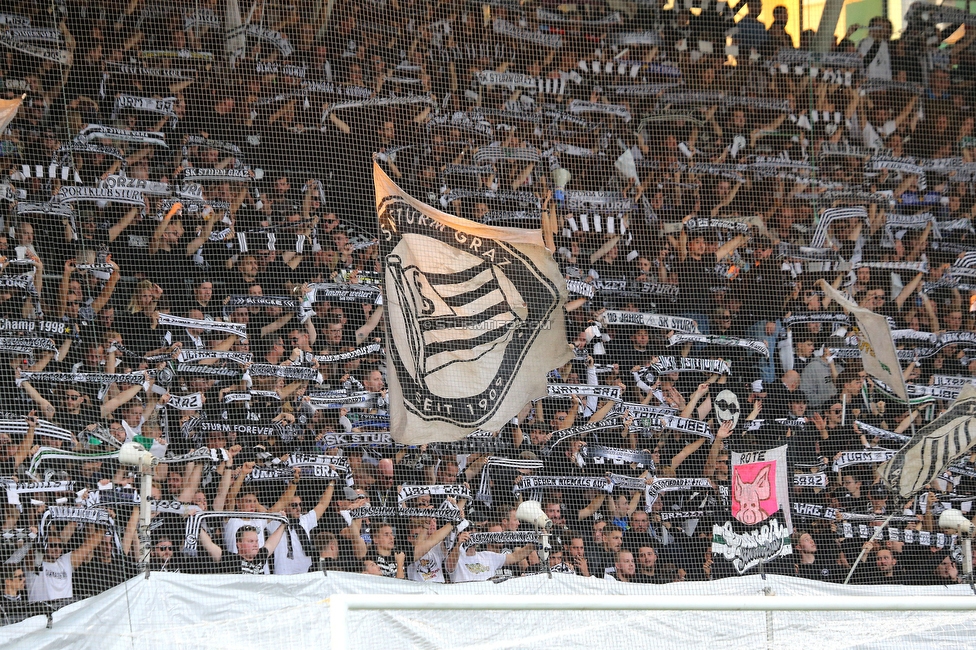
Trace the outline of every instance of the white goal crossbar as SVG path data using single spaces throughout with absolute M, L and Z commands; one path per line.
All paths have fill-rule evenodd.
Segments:
M 329 599 L 332 650 L 348 650 L 347 613 L 356 610 L 460 610 L 503 611 L 621 611 L 647 610 L 668 611 L 752 611 L 763 612 L 786 611 L 937 611 L 976 611 L 976 596 L 933 596 L 913 597 L 869 596 L 630 596 L 525 596 L 513 595 L 491 596 L 446 596 L 395 594 L 334 594 Z

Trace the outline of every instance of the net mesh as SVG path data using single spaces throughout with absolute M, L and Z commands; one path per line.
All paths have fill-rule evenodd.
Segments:
M 969 390 L 976 368 L 973 148 L 973 20 L 965 7 L 887 1 L 888 18 L 851 5 L 832 34 L 806 6 L 755 2 L 487 2 L 387 0 L 361 2 L 25 0 L 0 12 L 0 206 L 0 473 L 6 493 L 2 537 L 3 624 L 99 594 L 144 570 L 275 575 L 327 569 L 425 582 L 500 580 L 552 571 L 625 582 L 699 585 L 744 573 L 780 574 L 833 583 L 918 586 L 967 582 L 961 538 L 938 525 L 943 511 L 960 510 L 954 530 L 966 530 L 976 492 Z M 119 448 L 132 441 L 155 459 L 149 526 L 140 525 L 137 468 L 119 462 Z M 545 540 L 534 533 L 538 512 L 517 517 L 517 505 L 534 499 L 554 526 Z M 949 442 L 937 448 L 908 442 L 918 432 Z

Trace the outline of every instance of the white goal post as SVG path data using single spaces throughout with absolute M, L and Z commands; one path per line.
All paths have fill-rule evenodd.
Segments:
M 976 612 L 976 596 L 924 596 L 920 597 L 864 596 L 621 596 L 614 595 L 570 596 L 535 596 L 501 595 L 497 596 L 382 594 L 333 594 L 329 599 L 332 650 L 349 650 L 348 612 L 365 610 L 382 611 L 408 610 L 421 611 L 637 611 L 811 612 Z

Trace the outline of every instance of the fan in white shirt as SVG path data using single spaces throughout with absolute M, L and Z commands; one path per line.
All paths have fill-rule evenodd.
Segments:
M 316 526 L 320 517 L 324 514 L 332 500 L 336 482 L 331 481 L 314 508 L 305 513 L 301 512 L 301 498 L 296 494 L 301 472 L 296 471 L 295 477 L 281 498 L 286 504 L 286 513 L 290 522 L 282 542 L 274 550 L 274 574 L 281 575 L 307 573 L 312 564 L 312 556 L 314 551 L 309 534 Z M 267 528 L 268 532 L 274 532 L 282 524 L 271 521 Z
M 452 583 L 476 581 L 486 581 L 493 577 L 498 568 L 518 563 L 529 556 L 535 549 L 535 544 L 530 544 L 522 547 L 509 554 L 486 551 L 477 551 L 475 546 L 468 547 L 462 552 L 464 545 L 470 538 L 470 533 L 466 531 L 460 534 L 455 545 L 451 550 L 446 561 L 446 568 L 450 573 Z
M 69 599 L 73 599 L 72 579 L 74 571 L 91 557 L 95 548 L 105 533 L 98 527 L 90 524 L 85 540 L 79 548 L 74 551 L 63 553 L 65 539 L 69 539 L 77 524 L 73 522 L 66 526 L 60 537 L 49 537 L 46 542 L 43 557 L 37 571 L 28 573 L 27 578 L 28 601 L 35 602 Z
M 454 529 L 453 524 L 449 522 L 437 529 L 435 518 L 414 520 L 409 532 L 409 540 L 414 548 L 412 561 L 407 568 L 407 578 L 411 581 L 444 583 L 443 563 L 447 554 L 444 545 L 444 541 Z

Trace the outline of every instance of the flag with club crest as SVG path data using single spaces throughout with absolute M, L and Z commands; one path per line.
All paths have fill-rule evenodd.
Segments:
M 488 226 L 442 212 L 409 196 L 374 162 L 375 195 L 384 272 L 384 292 L 391 426 L 392 437 L 403 445 L 458 440 L 478 429 L 496 431 L 518 413 L 528 401 L 547 396 L 546 378 L 549 371 L 570 361 L 574 355 L 566 340 L 563 307 L 567 295 L 565 282 L 550 252 L 544 247 L 541 230 Z

